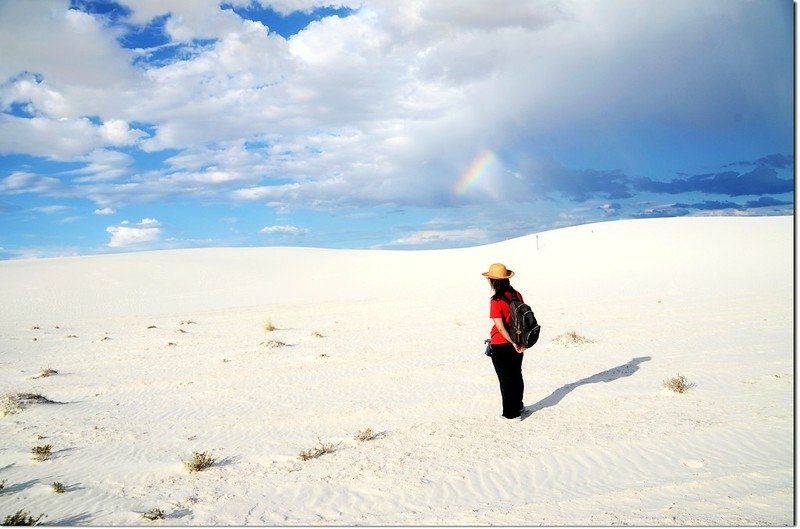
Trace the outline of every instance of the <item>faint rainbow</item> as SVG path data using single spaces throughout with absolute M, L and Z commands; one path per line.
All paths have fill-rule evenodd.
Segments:
M 498 159 L 492 150 L 486 149 L 473 160 L 469 167 L 459 178 L 454 187 L 455 193 L 460 195 L 464 193 L 472 186 L 486 173 L 487 169 L 493 165 Z

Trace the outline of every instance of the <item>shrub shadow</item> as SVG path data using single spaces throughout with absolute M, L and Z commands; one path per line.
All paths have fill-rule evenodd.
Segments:
M 85 525 L 89 524 L 92 520 L 92 516 L 88 513 L 84 512 L 79 514 L 74 515 L 61 519 L 53 525 L 62 526 L 76 526 Z
M 554 406 L 561 402 L 565 396 L 577 388 L 584 385 L 602 382 L 606 383 L 633 375 L 639 368 L 640 364 L 653 358 L 649 356 L 634 358 L 625 364 L 617 366 L 572 383 L 567 384 L 557 389 L 548 396 L 536 403 L 525 408 L 523 420 L 533 414 L 543 409 Z
M 38 483 L 38 480 L 30 480 L 25 482 L 8 484 L 3 488 L 1 494 L 5 495 L 6 494 L 19 492 L 24 490 Z

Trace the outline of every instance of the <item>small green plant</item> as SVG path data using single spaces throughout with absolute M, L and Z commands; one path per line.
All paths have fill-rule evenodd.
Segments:
M 371 428 L 367 428 L 366 430 L 360 431 L 355 434 L 354 439 L 358 441 L 363 442 L 375 439 L 376 435 Z
M 334 453 L 342 443 L 332 444 L 334 443 L 324 443 L 319 439 L 319 445 L 310 449 L 301 451 L 298 455 L 298 459 L 302 461 L 306 461 L 320 457 L 325 454 Z
M 52 488 L 54 492 L 60 494 L 66 492 L 66 488 L 63 484 L 59 482 L 56 482 L 52 484 Z
M 695 386 L 695 384 L 687 381 L 686 377 L 678 373 L 677 376 L 664 380 L 663 385 L 666 388 L 674 392 L 679 393 L 684 393 L 691 388 Z
M 4 526 L 34 526 L 39 525 L 39 520 L 46 516 L 43 514 L 36 517 L 31 517 L 27 511 L 19 510 L 13 515 L 6 516 L 6 517 L 3 523 Z
M 152 521 L 165 518 L 165 514 L 163 510 L 155 508 L 148 511 L 144 513 L 142 513 L 142 517 L 148 520 Z
M 215 463 L 215 459 L 210 452 L 195 452 L 191 460 L 187 462 L 184 462 L 190 472 L 199 472 L 211 466 Z
M 48 444 L 41 446 L 35 446 L 31 451 L 33 458 L 39 461 L 45 461 L 49 459 L 51 454 L 52 445 Z

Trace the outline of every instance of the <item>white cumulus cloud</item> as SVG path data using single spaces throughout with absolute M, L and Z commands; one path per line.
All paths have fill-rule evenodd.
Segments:
M 295 236 L 308 234 L 309 230 L 304 228 L 300 228 L 295 226 L 289 225 L 274 225 L 272 226 L 267 226 L 261 229 L 259 233 L 267 235 L 291 235 Z
M 124 221 L 118 226 L 111 226 L 105 229 L 111 236 L 108 246 L 114 248 L 123 248 L 159 240 L 163 232 L 157 220 L 149 218 L 144 218 L 139 224 L 131 225 L 128 221 Z

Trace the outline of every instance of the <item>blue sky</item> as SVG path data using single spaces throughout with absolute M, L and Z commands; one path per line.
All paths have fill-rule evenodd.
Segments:
M 0 9 L 0 260 L 193 247 L 264 246 L 415 249 L 473 246 L 569 225 L 619 219 L 695 215 L 774 215 L 794 213 L 793 5 L 790 0 L 520 0 L 513 2 L 446 0 L 291 0 L 265 1 L 165 0 L 153 1 L 7 0 Z

